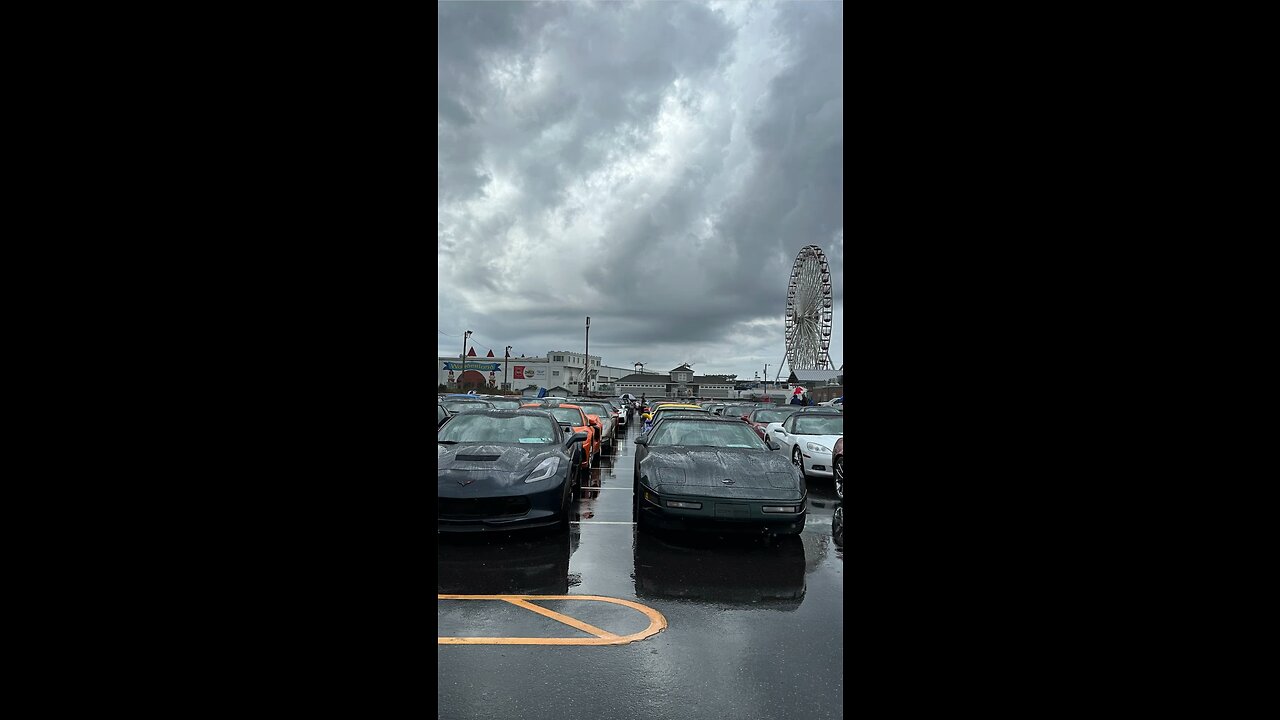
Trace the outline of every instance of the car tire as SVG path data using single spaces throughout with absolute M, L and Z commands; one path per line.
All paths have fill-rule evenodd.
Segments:
M 633 489 L 633 517 L 637 530 L 648 532 L 650 529 L 649 525 L 640 509 L 640 492 L 638 482 Z
M 800 450 L 797 446 L 793 451 L 792 458 L 793 465 L 796 466 L 801 477 L 806 480 L 808 479 L 804 467 L 802 455 Z
M 844 472 L 844 457 L 841 456 L 836 459 L 833 470 L 835 490 L 838 499 L 843 500 Z

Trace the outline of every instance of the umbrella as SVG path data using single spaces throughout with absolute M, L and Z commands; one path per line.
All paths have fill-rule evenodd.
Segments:
M 794 387 L 793 395 L 799 395 L 805 393 L 807 393 L 807 389 L 801 386 Z

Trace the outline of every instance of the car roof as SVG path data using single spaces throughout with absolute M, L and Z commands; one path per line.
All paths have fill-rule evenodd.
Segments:
M 582 410 L 581 406 L 571 403 L 556 403 L 536 406 L 544 409 L 557 408 L 569 408 Z M 584 410 L 583 414 L 588 414 Z
M 683 420 L 687 419 L 696 420 L 703 420 L 721 422 L 734 422 L 732 421 L 710 413 L 691 413 L 686 415 L 676 415 L 668 416 L 667 419 L 679 419 Z
M 482 416 L 513 417 L 519 415 L 529 415 L 543 417 L 552 417 L 545 409 L 523 408 L 515 409 L 490 408 L 473 412 L 466 413 L 467 416 L 476 415 Z

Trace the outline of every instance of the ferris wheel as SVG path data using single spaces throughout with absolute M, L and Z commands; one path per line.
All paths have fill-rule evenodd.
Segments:
M 794 262 L 788 285 L 786 312 L 786 359 L 790 369 L 832 369 L 829 353 L 832 313 L 831 275 L 825 256 L 817 245 L 808 245 L 801 249 Z

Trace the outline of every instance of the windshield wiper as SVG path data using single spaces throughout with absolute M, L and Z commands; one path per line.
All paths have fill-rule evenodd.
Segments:
M 440 444 L 456 444 L 460 441 L 444 440 L 438 440 L 439 445 Z

